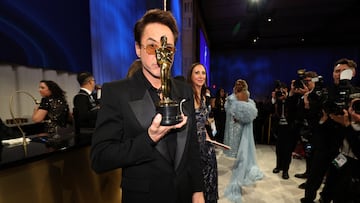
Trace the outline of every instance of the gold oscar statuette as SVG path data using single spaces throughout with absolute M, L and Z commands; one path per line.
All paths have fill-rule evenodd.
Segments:
M 173 59 L 174 53 L 173 49 L 169 48 L 167 44 L 167 37 L 162 35 L 161 40 L 161 46 L 156 51 L 156 56 L 157 62 L 160 67 L 161 89 L 162 97 L 159 103 L 156 107 L 157 112 L 161 114 L 162 118 L 161 125 L 168 126 L 174 125 L 182 121 L 181 110 L 181 105 L 176 101 L 170 99 L 170 87 L 171 89 L 170 81 L 171 67 L 173 63 Z

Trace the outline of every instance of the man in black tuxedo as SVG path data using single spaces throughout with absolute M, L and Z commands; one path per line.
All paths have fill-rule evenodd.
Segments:
M 161 37 L 165 35 L 167 39 L 167 48 L 173 50 L 178 36 L 178 30 L 175 19 L 170 12 L 157 9 L 148 11 L 136 24 L 134 29 L 136 54 L 141 59 L 142 68 L 134 73 L 132 77 L 119 81 L 103 84 L 102 89 L 102 100 L 92 141 L 91 155 L 92 167 L 98 173 L 122 167 L 122 203 L 204 203 L 202 171 L 198 143 L 196 139 L 196 131 L 193 95 L 189 85 L 181 81 L 170 78 L 170 99 L 178 101 L 186 99 L 182 106 L 183 112 L 181 123 L 169 126 L 161 126 L 162 115 L 156 112 L 156 106 L 163 94 L 157 90 L 161 89 L 160 70 L 154 51 L 161 46 Z
M 88 72 L 82 72 L 77 75 L 77 79 L 79 83 L 80 87 L 78 94 L 74 97 L 73 101 L 74 107 L 73 111 L 75 123 L 75 129 L 76 133 L 79 133 L 80 128 L 94 128 L 99 108 L 99 104 L 96 101 L 92 94 L 95 88 L 95 80 L 92 74 Z

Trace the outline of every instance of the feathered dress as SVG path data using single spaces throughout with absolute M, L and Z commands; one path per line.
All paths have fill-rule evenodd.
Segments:
M 229 123 L 227 128 L 231 133 L 228 134 L 228 139 L 232 141 L 238 140 L 238 143 L 229 143 L 231 147 L 235 146 L 236 153 L 236 159 L 232 171 L 232 175 L 229 183 L 225 189 L 224 196 L 233 202 L 238 203 L 242 203 L 241 196 L 241 187 L 251 185 L 257 181 L 262 179 L 264 175 L 263 174 L 257 165 L 256 160 L 256 155 L 254 138 L 253 133 L 253 126 L 252 121 L 256 118 L 257 114 L 257 109 L 254 101 L 250 99 L 248 102 L 240 101 L 239 102 L 233 94 L 229 96 L 228 101 L 232 102 L 228 104 L 227 113 L 231 114 L 231 119 L 227 120 Z M 231 152 L 231 154 L 235 153 L 235 152 Z

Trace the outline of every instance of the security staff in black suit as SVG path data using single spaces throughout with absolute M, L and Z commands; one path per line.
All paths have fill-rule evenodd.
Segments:
M 102 87 L 101 107 L 99 111 L 94 135 L 92 141 L 91 153 L 92 167 L 96 172 L 103 172 L 122 167 L 122 178 L 121 182 L 122 194 L 122 203 L 204 203 L 202 169 L 196 131 L 196 125 L 193 94 L 191 87 L 182 81 L 171 78 L 166 82 L 171 87 L 169 93 L 172 100 L 179 101 L 186 99 L 182 106 L 183 112 L 183 121 L 174 125 L 166 126 L 160 125 L 163 116 L 156 112 L 156 106 L 163 95 L 161 88 L 161 72 L 156 56 L 156 50 L 163 46 L 161 40 L 164 35 L 167 39 L 166 49 L 174 50 L 178 35 L 178 31 L 175 20 L 171 12 L 157 9 L 146 11 L 144 16 L 135 24 L 134 32 L 135 36 L 135 50 L 142 63 L 142 68 L 134 73 L 133 76 L 120 81 L 105 83 Z
M 73 100 L 74 107 L 73 112 L 74 116 L 75 126 L 76 133 L 79 133 L 80 128 L 94 128 L 97 116 L 98 111 L 100 106 L 96 101 L 92 94 L 95 88 L 96 83 L 94 77 L 91 73 L 87 72 L 82 72 L 77 75 L 77 79 L 80 85 L 80 90 Z

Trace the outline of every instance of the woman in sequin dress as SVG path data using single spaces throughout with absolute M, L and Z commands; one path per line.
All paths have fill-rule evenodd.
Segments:
M 56 134 L 57 130 L 57 127 L 66 127 L 68 123 L 70 114 L 68 104 L 65 97 L 65 92 L 55 82 L 48 80 L 41 80 L 39 86 L 39 92 L 42 97 L 41 102 L 38 106 L 35 107 L 32 117 L 33 122 L 45 122 L 45 132 L 48 132 L 50 134 Z
M 216 203 L 218 199 L 218 182 L 217 163 L 215 149 L 214 145 L 206 140 L 211 140 L 206 130 L 205 126 L 208 121 L 209 111 L 208 107 L 206 105 L 206 100 L 205 96 L 206 90 L 206 72 L 205 68 L 202 64 L 196 63 L 192 65 L 192 66 L 187 79 L 192 86 L 194 94 L 194 98 L 195 114 L 197 122 L 197 133 L 200 149 L 200 154 L 202 161 L 204 184 L 205 192 L 204 190 L 205 199 L 206 203 Z

